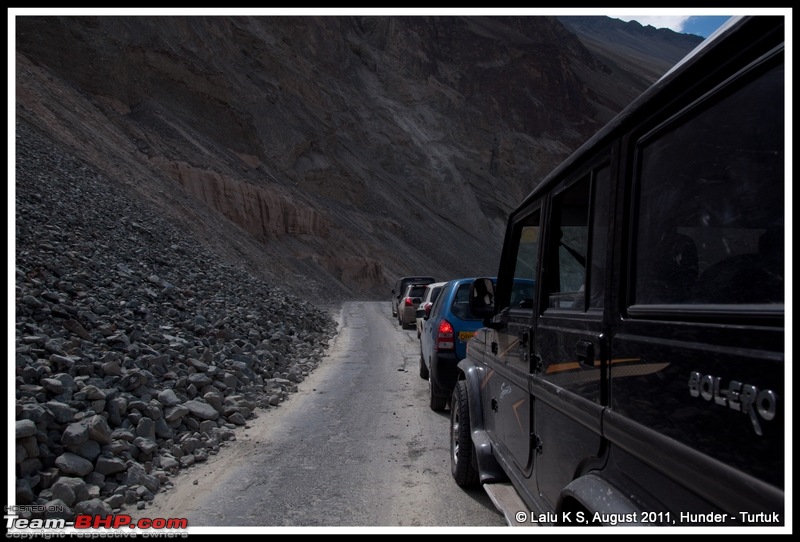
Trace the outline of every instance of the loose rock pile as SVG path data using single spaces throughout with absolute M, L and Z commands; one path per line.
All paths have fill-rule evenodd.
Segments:
M 237 436 L 235 430 L 256 415 L 257 409 L 278 406 L 321 360 L 329 341 L 337 331 L 332 315 L 233 266 L 221 261 L 142 199 L 102 177 L 26 125 L 18 123 L 16 149 L 16 349 L 15 370 L 16 414 L 16 505 L 31 504 L 44 511 L 22 516 L 71 518 L 78 513 L 109 515 L 131 505 L 142 507 L 181 469 L 203 461 Z

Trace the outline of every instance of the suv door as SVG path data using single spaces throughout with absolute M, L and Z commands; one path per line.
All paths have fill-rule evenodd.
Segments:
M 511 225 L 514 242 L 510 254 L 503 254 L 504 261 L 512 264 L 502 266 L 503 280 L 498 279 L 498 287 L 495 301 L 499 316 L 504 324 L 500 329 L 489 331 L 489 348 L 486 354 L 491 371 L 488 381 L 489 393 L 483 395 L 485 402 L 483 406 L 485 423 L 489 432 L 493 432 L 502 457 L 515 465 L 513 470 L 527 477 L 533 468 L 531 450 L 532 415 L 534 403 L 529 392 L 529 380 L 531 369 L 531 357 L 533 309 L 533 300 L 512 295 L 520 288 L 514 288 L 513 281 L 519 279 L 535 279 L 538 268 L 541 209 L 538 203 L 520 214 Z
M 612 199 L 609 151 L 599 155 L 594 165 L 569 178 L 552 192 L 545 228 L 540 295 L 538 301 L 539 315 L 533 335 L 533 364 L 532 393 L 536 402 L 534 413 L 534 438 L 538 456 L 536 460 L 536 481 L 540 497 L 552 510 L 556 507 L 563 488 L 578 475 L 590 468 L 599 466 L 602 459 L 601 417 L 608 400 L 607 339 L 605 333 L 604 302 L 610 210 Z

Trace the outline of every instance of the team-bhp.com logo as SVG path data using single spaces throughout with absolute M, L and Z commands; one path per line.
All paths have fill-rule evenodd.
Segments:
M 143 518 L 135 519 L 129 515 L 99 515 L 79 514 L 71 521 L 61 518 L 26 518 L 15 515 L 20 512 L 48 512 L 33 505 L 7 506 L 4 516 L 6 530 L 6 538 L 35 538 L 80 537 L 89 538 L 131 536 L 154 537 L 187 537 L 188 520 L 184 518 Z

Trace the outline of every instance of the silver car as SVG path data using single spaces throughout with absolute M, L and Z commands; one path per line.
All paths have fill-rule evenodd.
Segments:
M 407 276 L 398 278 L 391 292 L 391 311 L 392 317 L 398 318 L 397 308 L 402 295 L 403 295 L 410 284 L 427 284 L 436 282 L 433 276 Z
M 397 309 L 397 317 L 400 327 L 404 328 L 415 325 L 416 319 L 416 310 L 420 303 L 427 284 L 418 284 L 414 283 L 409 285 L 399 299 Z

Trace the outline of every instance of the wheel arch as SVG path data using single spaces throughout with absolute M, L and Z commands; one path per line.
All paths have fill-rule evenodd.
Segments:
M 640 518 L 641 508 L 624 494 L 597 473 L 589 473 L 570 482 L 561 492 L 558 510 L 561 514 L 568 512 L 583 512 L 588 523 L 594 524 L 593 517 L 596 513 L 602 516 Z
M 458 380 L 464 380 L 466 384 L 470 419 L 470 429 L 478 466 L 480 483 L 507 482 L 509 479 L 494 455 L 492 444 L 488 434 L 485 429 L 483 413 L 481 407 L 481 369 L 468 359 L 461 360 L 458 364 Z

